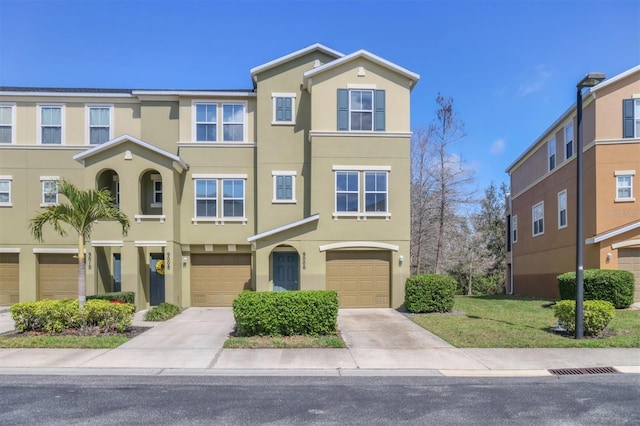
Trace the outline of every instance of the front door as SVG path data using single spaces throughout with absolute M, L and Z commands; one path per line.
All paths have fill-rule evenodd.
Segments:
M 113 292 L 121 292 L 121 253 L 113 253 Z
M 299 257 L 297 252 L 276 252 L 273 254 L 274 272 L 274 291 L 299 290 L 299 282 L 298 271 Z
M 149 297 L 151 306 L 157 306 L 165 301 L 165 281 L 164 276 L 165 272 L 164 265 L 164 257 L 163 253 L 150 253 L 150 283 L 149 281 L 150 290 Z

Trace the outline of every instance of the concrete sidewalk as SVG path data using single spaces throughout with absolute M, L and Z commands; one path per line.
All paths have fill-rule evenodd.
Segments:
M 0 349 L 0 374 L 181 375 L 434 375 L 461 376 L 550 376 L 548 369 L 600 367 L 613 367 L 622 372 L 640 374 L 640 348 L 620 349 L 457 349 L 420 327 L 395 310 L 389 309 L 341 309 L 339 315 L 339 328 L 348 348 L 344 349 L 222 349 L 222 345 L 235 326 L 231 308 L 189 308 L 171 320 L 161 323 L 143 322 L 144 311 L 136 314 L 134 325 L 154 327 L 117 348 L 109 350 L 55 349 Z M 8 312 L 0 313 L 0 333 L 14 328 Z

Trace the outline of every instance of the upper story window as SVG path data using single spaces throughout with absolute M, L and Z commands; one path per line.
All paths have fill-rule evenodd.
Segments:
M 244 185 L 245 181 L 242 179 L 225 179 L 222 181 L 223 193 L 223 217 L 244 218 Z
M 295 178 L 297 173 L 294 171 L 272 171 L 273 181 L 273 203 L 296 203 L 295 194 Z
M 553 171 L 551 170 L 555 169 L 556 163 L 556 143 L 555 138 L 553 138 L 549 140 L 548 145 L 548 171 Z
M 195 224 L 199 221 L 214 221 L 218 222 L 231 221 L 241 221 L 246 223 L 245 210 L 245 189 L 246 175 L 194 174 L 194 190 L 195 215 L 192 220 Z
M 273 105 L 273 115 L 272 124 L 295 124 L 295 104 L 296 94 L 292 93 L 272 93 Z
M 112 139 L 112 130 L 113 106 L 109 105 L 97 105 L 93 106 L 87 106 L 88 114 L 88 139 L 90 144 L 102 144 Z
M 517 215 L 515 216 L 513 216 L 511 221 L 512 225 L 511 229 L 512 239 L 512 243 L 516 243 L 517 242 L 518 232 L 517 233 L 518 225 L 518 219 Z
M 622 171 L 615 171 L 616 183 L 616 197 L 615 201 L 635 201 L 633 194 L 633 177 L 635 174 L 635 170 L 626 170 Z
M 195 212 L 196 217 L 209 217 L 213 218 L 217 217 L 217 191 L 218 179 L 195 179 Z
M 533 236 L 543 235 L 544 231 L 544 202 L 540 202 L 532 207 L 532 224 Z
M 559 229 L 567 227 L 567 192 L 568 191 L 564 190 L 558 193 L 558 227 Z
M 334 166 L 335 174 L 335 208 L 334 217 L 347 216 L 365 217 L 370 216 L 383 216 L 388 219 L 390 215 L 388 201 L 388 179 L 389 167 L 368 167 L 373 170 L 365 170 L 366 166 L 361 170 L 354 166 Z
M 12 205 L 11 200 L 11 192 L 12 176 L 0 176 L 0 206 L 10 207 Z
M 640 138 L 640 99 L 625 99 L 623 102 L 623 138 Z
M 196 142 L 214 142 L 218 141 L 227 142 L 242 142 L 246 140 L 246 103 L 242 102 L 227 103 L 215 102 L 193 102 L 194 114 L 194 134 Z M 223 126 L 217 126 L 220 121 Z
M 565 152 L 565 159 L 569 159 L 573 155 L 574 151 L 573 143 L 574 137 L 573 128 L 573 124 L 571 123 L 566 126 L 564 130 Z
M 372 89 L 338 89 L 338 113 L 337 126 L 338 130 L 359 131 L 385 131 L 385 91 Z
M 387 203 L 388 196 L 387 187 L 387 172 L 364 172 L 365 182 L 365 212 L 388 212 Z
M 58 183 L 59 177 L 45 176 L 40 177 L 42 187 L 42 191 L 41 206 L 45 207 L 49 205 L 54 205 L 58 203 Z
M 41 144 L 63 144 L 63 121 L 64 107 L 61 105 L 38 105 L 39 111 L 40 127 L 39 135 Z
M 152 186 L 152 199 L 150 207 L 155 208 L 161 208 L 163 200 L 163 190 L 162 179 L 160 174 L 151 174 Z
M 15 104 L 0 104 L 0 143 L 4 144 L 8 144 L 15 143 Z

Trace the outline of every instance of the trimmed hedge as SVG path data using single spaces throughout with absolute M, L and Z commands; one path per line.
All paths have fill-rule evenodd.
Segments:
M 634 301 L 635 284 L 634 276 L 630 272 L 620 270 L 590 269 L 584 271 L 583 278 L 583 294 L 584 300 L 606 300 L 612 303 L 616 309 L 624 309 L 629 307 Z M 575 272 L 568 272 L 558 276 L 557 278 L 561 300 L 575 299 L 575 284 L 576 276 Z
M 602 300 L 589 300 L 583 302 L 583 319 L 584 333 L 588 335 L 597 335 L 602 332 L 613 318 L 615 314 L 615 308 L 611 302 Z M 569 331 L 575 331 L 575 307 L 576 305 L 574 300 L 563 300 L 557 302 L 553 307 L 554 313 L 560 324 Z
M 11 306 L 10 311 L 17 330 L 21 332 L 28 331 L 43 331 L 51 333 L 58 333 L 68 329 L 77 329 L 85 327 L 96 327 L 105 333 L 114 331 L 123 332 L 130 327 L 135 310 L 134 306 L 130 304 L 112 303 L 105 300 L 88 300 L 81 310 L 77 300 L 42 300 L 34 302 L 18 303 Z
M 112 292 L 93 295 L 86 297 L 86 300 L 97 300 L 118 301 L 135 305 L 135 293 L 127 291 L 123 291 L 119 292 Z
M 453 310 L 455 292 L 457 284 L 455 279 L 449 275 L 428 274 L 411 276 L 407 279 L 405 285 L 405 306 L 408 311 L 414 313 L 447 312 Z
M 336 291 L 300 291 L 264 292 L 244 291 L 233 302 L 233 312 L 237 327 L 236 333 L 240 336 L 265 335 L 270 336 L 311 335 L 322 335 L 335 334 L 337 330 L 338 302 L 338 295 Z
M 165 321 L 172 318 L 180 313 L 181 311 L 180 307 L 169 303 L 164 302 L 159 305 L 153 307 L 145 313 L 145 321 Z

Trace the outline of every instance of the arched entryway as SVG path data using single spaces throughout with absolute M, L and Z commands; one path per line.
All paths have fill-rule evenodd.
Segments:
M 287 246 L 276 247 L 272 253 L 273 288 L 274 291 L 287 291 L 298 290 L 300 289 L 299 282 L 299 257 L 298 253 L 293 247 Z

